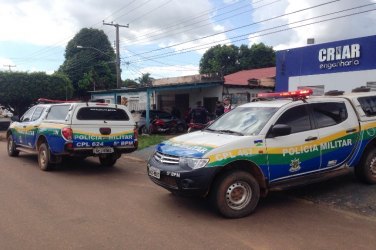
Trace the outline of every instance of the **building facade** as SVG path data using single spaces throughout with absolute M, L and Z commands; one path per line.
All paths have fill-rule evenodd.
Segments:
M 294 90 L 308 87 L 314 89 L 314 94 L 319 95 L 332 90 L 338 90 L 347 92 L 351 92 L 355 88 L 364 86 L 376 90 L 376 36 L 365 37 L 338 41 L 327 43 L 311 45 L 304 47 L 277 51 L 276 56 L 276 91 L 281 91 Z

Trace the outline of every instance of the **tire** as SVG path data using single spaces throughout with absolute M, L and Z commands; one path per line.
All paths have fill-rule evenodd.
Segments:
M 149 132 L 146 126 L 143 126 L 141 129 L 141 133 L 144 134 L 149 134 Z
M 16 145 L 13 139 L 13 136 L 11 135 L 9 135 L 7 139 L 7 151 L 9 156 L 14 157 L 18 156 L 20 151 L 16 150 Z
M 177 125 L 176 129 L 178 133 L 183 133 L 185 129 L 185 128 L 182 124 L 178 124 L 180 125 Z
M 45 143 L 43 143 L 39 146 L 38 151 L 38 164 L 41 170 L 46 171 L 52 170 L 51 169 L 51 154 L 48 145 Z
M 376 148 L 370 148 L 372 149 L 366 151 L 362 158 L 360 162 L 355 168 L 355 174 L 358 179 L 363 182 L 369 184 L 376 184 Z
M 254 177 L 247 172 L 241 171 L 231 171 L 219 177 L 214 183 L 213 192 L 211 192 L 213 205 L 215 206 L 219 213 L 228 218 L 239 218 L 244 217 L 252 213 L 255 209 L 258 203 L 260 196 L 260 188 L 258 183 Z
M 112 154 L 107 154 L 109 155 L 100 155 L 99 158 L 100 164 L 105 167 L 110 167 L 114 166 L 117 160 L 117 157 L 116 156 Z

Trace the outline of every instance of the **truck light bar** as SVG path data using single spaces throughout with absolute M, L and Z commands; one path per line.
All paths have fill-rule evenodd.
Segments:
M 258 93 L 257 97 L 258 96 L 260 98 L 285 98 L 302 99 L 306 99 L 310 94 L 311 96 L 313 92 L 312 89 L 302 89 L 300 90 L 285 92 L 265 93 Z
M 65 103 L 80 102 L 79 100 L 59 100 L 49 99 L 43 98 L 39 98 L 37 101 L 40 103 Z

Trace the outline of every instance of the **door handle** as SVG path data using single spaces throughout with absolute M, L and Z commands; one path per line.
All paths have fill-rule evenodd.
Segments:
M 357 129 L 355 128 L 350 129 L 346 130 L 346 133 L 349 133 L 356 132 Z
M 314 136 L 313 138 L 313 136 L 309 136 L 309 137 L 304 140 L 307 141 L 311 141 L 319 139 L 318 138 Z

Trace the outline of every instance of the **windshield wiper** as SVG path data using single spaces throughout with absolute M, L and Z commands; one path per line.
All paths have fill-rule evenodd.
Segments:
M 217 131 L 209 128 L 205 128 L 205 129 L 202 130 L 205 131 L 212 131 L 210 132 Z
M 219 130 L 216 132 L 224 133 L 235 134 L 240 136 L 244 136 L 244 134 L 240 132 L 229 130 Z

